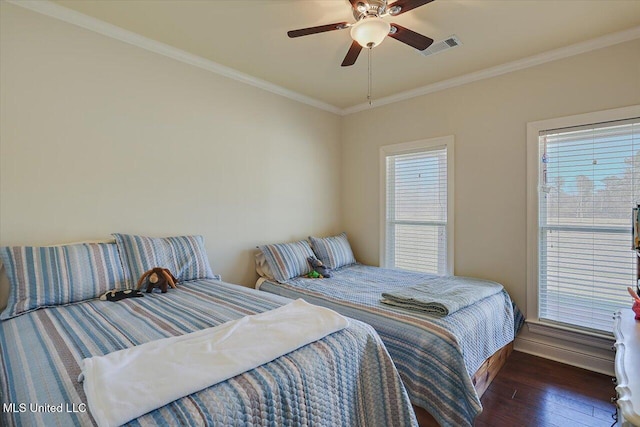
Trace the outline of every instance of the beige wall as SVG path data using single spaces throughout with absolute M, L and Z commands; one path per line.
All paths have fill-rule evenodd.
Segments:
M 229 281 L 250 286 L 255 278 L 252 256 L 255 244 L 298 239 L 308 235 L 348 231 L 357 259 L 370 264 L 378 264 L 379 221 L 378 146 L 446 135 L 455 135 L 455 273 L 502 281 L 521 307 L 525 308 L 526 253 L 525 139 L 527 122 L 640 103 L 640 44 L 638 40 L 340 118 L 336 116 L 0 1 L 0 245 L 46 244 L 108 237 L 112 231 L 156 235 L 193 233 L 204 234 L 213 268 Z
M 448 135 L 455 135 L 455 274 L 481 277 L 502 282 L 522 309 L 526 307 L 526 122 L 632 105 L 640 103 L 640 39 L 630 42 L 428 95 L 346 116 L 342 122 L 343 185 L 342 200 L 343 226 L 349 234 L 357 259 L 373 265 L 379 263 L 379 146 Z
M 229 281 L 251 286 L 255 279 L 252 254 L 256 245 L 339 231 L 340 117 L 44 16 L 1 1 L 0 18 L 0 245 L 38 245 L 108 237 L 113 231 L 151 235 L 204 234 L 213 269 Z

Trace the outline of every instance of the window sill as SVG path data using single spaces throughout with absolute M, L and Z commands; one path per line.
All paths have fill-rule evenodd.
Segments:
M 583 345 L 608 350 L 610 350 L 614 340 L 613 333 L 609 334 L 603 332 L 601 333 L 585 330 L 538 320 L 526 320 L 526 324 L 529 332 L 533 334 L 539 335 Z

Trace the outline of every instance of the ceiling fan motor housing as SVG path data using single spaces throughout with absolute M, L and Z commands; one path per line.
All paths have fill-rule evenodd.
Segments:
M 366 1 L 362 1 L 357 3 L 355 7 L 353 7 L 353 12 L 354 18 L 358 21 L 366 17 L 371 16 L 378 16 L 382 15 L 386 12 L 387 4 L 387 0 L 368 0 Z

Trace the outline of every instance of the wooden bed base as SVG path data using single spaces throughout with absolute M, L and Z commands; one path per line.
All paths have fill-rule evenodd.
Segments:
M 479 397 L 483 395 L 499 371 L 502 367 L 513 350 L 513 341 L 497 351 L 484 362 L 472 377 L 472 381 Z M 420 427 L 438 427 L 439 425 L 430 413 L 424 409 L 413 405 L 414 410 Z

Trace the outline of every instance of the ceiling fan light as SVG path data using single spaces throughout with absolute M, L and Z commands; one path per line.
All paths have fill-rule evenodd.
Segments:
M 379 17 L 375 16 L 365 17 L 352 26 L 351 31 L 351 37 L 363 47 L 368 48 L 377 46 L 383 41 L 390 31 L 390 24 Z

